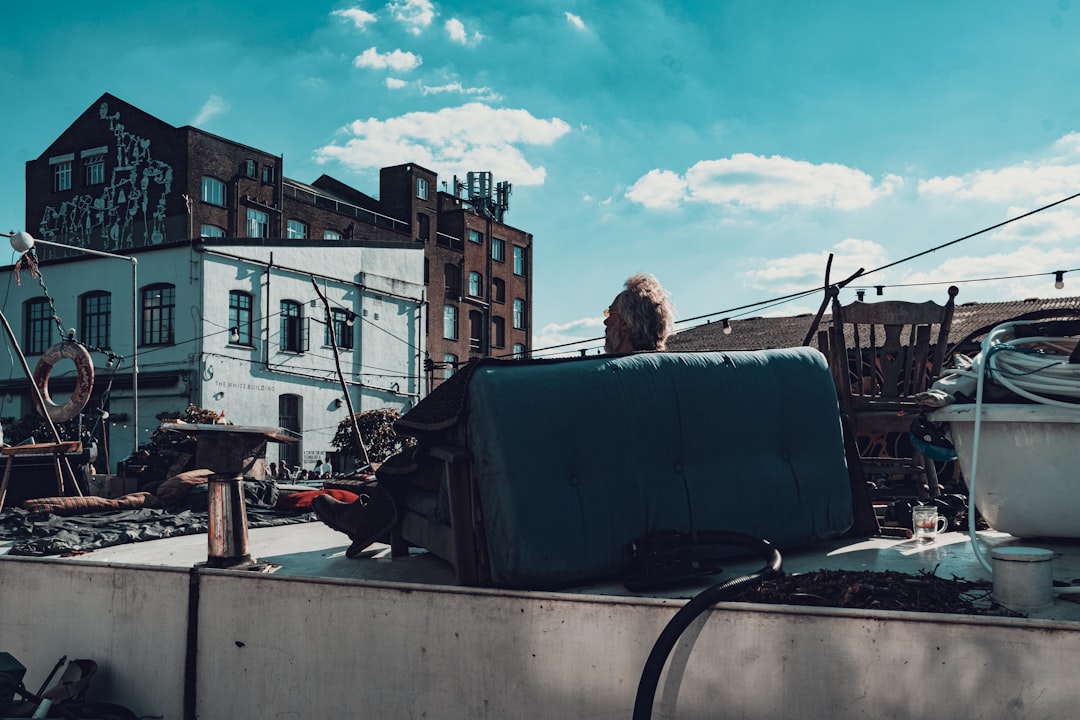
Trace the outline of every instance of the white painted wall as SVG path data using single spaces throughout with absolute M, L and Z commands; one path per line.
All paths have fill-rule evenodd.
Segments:
M 554 720 L 631 717 L 641 671 L 655 640 L 683 601 L 520 592 L 274 576 L 255 573 L 205 570 L 199 575 L 195 710 L 200 718 L 326 718 L 337 717 Z M 722 604 L 691 625 L 674 651 L 656 694 L 654 718 L 705 719 L 734 716 L 745 720 L 940 717 L 1028 718 L 1073 717 L 1080 692 L 1068 678 L 1080 650 L 1080 624 L 1005 618 Z M 102 683 L 95 683 L 93 698 L 128 703 L 138 714 L 183 718 L 187 572 L 70 561 L 0 557 L 0 646 L 28 666 L 27 686 L 35 689 L 60 656 L 93 658 L 103 665 Z
M 224 412 L 236 424 L 278 425 L 278 397 L 284 393 L 302 396 L 303 462 L 308 466 L 332 449 L 330 443 L 339 422 L 347 416 L 347 405 L 337 408 L 334 400 L 343 398 L 331 347 L 324 344 L 324 323 L 310 321 L 310 348 L 303 354 L 278 353 L 280 300 L 287 298 L 303 302 L 306 317 L 322 320 L 325 312 L 310 278 L 317 276 L 330 303 L 356 312 L 353 352 L 342 352 L 341 363 L 355 411 L 386 407 L 408 410 L 421 396 L 421 360 L 425 346 L 421 310 L 424 300 L 422 244 L 373 244 L 361 246 L 216 247 L 217 252 L 199 252 L 186 246 L 137 254 L 138 301 L 145 286 L 161 282 L 175 285 L 175 345 L 139 348 L 139 444 L 149 441 L 159 413 L 181 413 L 189 402 Z M 78 298 L 84 291 L 105 289 L 112 293 L 111 350 L 125 358 L 119 370 L 129 374 L 132 355 L 132 277 L 130 261 L 89 256 L 84 260 L 42 266 L 42 281 L 65 328 L 78 328 Z M 238 347 L 229 341 L 228 291 L 241 289 L 254 295 L 257 330 L 254 348 Z M 112 414 L 127 414 L 127 420 L 111 419 L 110 467 L 129 455 L 135 441 L 131 392 L 117 389 L 112 393 Z M 47 292 L 23 269 L 20 284 L 11 283 L 4 312 L 18 340 L 23 342 L 23 302 Z M 0 380 L 26 378 L 15 351 L 0 354 Z M 0 416 L 21 417 L 30 395 L 0 396 Z M 152 387 L 143 379 L 154 373 L 171 373 L 179 379 L 166 387 Z M 107 356 L 94 354 L 98 388 L 108 382 Z M 74 373 L 74 366 L 64 361 L 54 369 L 55 378 Z M 276 459 L 276 446 L 270 445 L 269 460 Z M 38 357 L 28 358 L 32 370 Z

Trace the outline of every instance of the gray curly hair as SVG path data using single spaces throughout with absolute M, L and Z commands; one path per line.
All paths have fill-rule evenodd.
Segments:
M 675 311 L 669 293 L 663 288 L 655 277 L 649 274 L 641 273 L 632 276 L 626 280 L 623 290 L 616 297 L 613 303 L 621 317 L 630 329 L 630 341 L 636 351 L 664 351 L 668 337 L 673 334 Z

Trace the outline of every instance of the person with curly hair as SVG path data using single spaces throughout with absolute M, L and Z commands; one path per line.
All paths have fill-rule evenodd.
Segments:
M 627 279 L 622 290 L 605 311 L 605 353 L 614 354 L 648 351 L 664 351 L 668 337 L 673 334 L 673 328 L 675 312 L 669 294 L 651 274 L 638 273 Z

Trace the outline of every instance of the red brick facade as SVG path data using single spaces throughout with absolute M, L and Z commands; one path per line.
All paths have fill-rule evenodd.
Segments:
M 491 201 L 474 201 L 438 189 L 438 174 L 411 163 L 381 169 L 378 200 L 325 175 L 308 184 L 286 178 L 281 157 L 189 127 L 176 128 L 106 93 L 39 156 L 26 164 L 26 229 L 42 239 L 115 253 L 189 242 L 205 234 L 236 238 L 262 237 L 265 242 L 347 242 L 351 240 L 425 243 L 425 280 L 428 294 L 427 351 L 435 366 L 430 376 L 434 386 L 448 371 L 474 357 L 507 356 L 531 350 L 532 235 L 495 220 Z M 42 255 L 60 255 L 64 252 L 42 247 Z

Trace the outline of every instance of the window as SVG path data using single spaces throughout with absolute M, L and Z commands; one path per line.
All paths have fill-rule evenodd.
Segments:
M 250 208 L 247 208 L 247 236 L 253 238 L 263 238 L 268 237 L 268 226 L 269 218 L 267 213 Z
M 282 300 L 280 306 L 280 349 L 284 352 L 303 353 L 306 349 L 306 342 L 303 312 L 303 307 L 300 303 L 290 300 Z
M 448 379 L 453 376 L 456 370 L 458 359 L 457 355 L 448 353 L 443 355 L 443 371 L 444 369 L 443 380 Z
M 457 298 L 461 293 L 461 271 L 458 266 L 452 263 L 446 263 L 444 266 L 444 272 L 445 292 L 447 297 Z
M 427 179 L 418 177 L 416 180 L 416 195 L 418 199 L 425 200 L 429 200 L 429 185 Z
M 520 298 L 515 298 L 513 302 L 513 327 L 516 329 L 524 329 L 526 326 L 526 318 L 525 301 Z
M 214 237 L 225 237 L 225 230 L 217 226 L 208 224 L 205 224 L 200 226 L 200 236 L 209 238 Z
M 345 309 L 339 308 L 331 308 L 328 323 L 325 332 L 324 344 L 329 346 L 333 344 L 334 338 L 331 337 L 331 325 L 339 348 L 349 349 L 353 348 L 353 313 Z
M 257 173 L 258 165 L 256 161 L 252 159 L 245 159 L 242 164 L 242 172 L 245 177 L 250 178 L 257 178 Z
M 49 302 L 45 297 L 26 301 L 24 308 L 24 350 L 27 355 L 35 355 L 44 353 L 51 345 L 53 323 L 53 314 Z
M 252 319 L 253 300 L 251 294 L 241 291 L 229 291 L 229 313 L 230 343 L 246 346 L 253 346 Z M 232 338 L 233 328 L 236 333 L 236 340 Z
M 483 240 L 483 234 L 476 230 L 469 229 L 467 234 L 468 236 L 468 240 L 473 243 L 482 244 Z
M 491 256 L 494 261 L 505 262 L 505 241 L 497 238 L 492 238 L 491 243 Z
M 340 232 L 333 230 L 324 230 L 323 239 L 327 240 L 331 240 L 338 241 L 342 239 L 342 236 Z
M 505 346 L 505 320 L 501 317 L 494 317 L 492 320 L 492 326 L 493 330 L 492 337 L 492 346 L 496 348 L 501 348 Z
M 224 207 L 226 205 L 225 200 L 225 184 L 217 179 L 210 177 L 202 176 L 201 197 L 202 202 Z
M 300 220 L 292 219 L 287 220 L 287 239 L 307 239 L 308 235 L 308 225 Z
M 513 346 L 513 352 L 514 358 L 520 359 L 524 359 L 525 355 L 525 345 L 520 343 L 515 343 Z
M 430 219 L 428 215 L 424 213 L 417 213 L 417 221 L 418 239 L 422 241 L 428 241 L 430 238 Z
M 111 297 L 110 293 L 103 291 L 91 291 L 80 296 L 79 309 L 80 338 L 85 344 L 99 349 L 110 350 Z
M 276 178 L 275 169 L 273 166 L 268 165 L 264 165 L 262 172 L 262 182 L 265 183 L 270 184 L 274 182 Z
M 56 163 L 54 166 L 54 191 L 65 191 L 71 189 L 72 177 L 72 165 L 70 161 Z
M 156 284 L 143 289 L 142 296 L 142 322 L 141 345 L 168 345 L 174 343 L 173 329 L 175 314 L 175 286 L 168 284 Z
M 104 156 L 90 158 L 85 161 L 85 184 L 88 186 L 103 184 L 105 180 L 105 169 Z
M 505 303 L 505 282 L 500 278 L 492 278 L 492 298 L 495 303 Z
M 483 298 L 483 276 L 479 272 L 471 271 L 470 270 L 468 278 L 468 294 L 472 297 Z
M 469 349 L 478 352 L 482 351 L 484 324 L 483 312 L 476 310 L 471 310 L 469 313 Z
M 302 400 L 301 396 L 292 394 L 284 394 L 279 396 L 279 407 L 278 426 L 291 431 L 302 438 Z M 290 443 L 273 443 L 278 449 L 278 458 L 279 462 L 295 467 L 299 467 L 302 454 L 302 439 L 298 442 Z
M 525 248 L 515 245 L 513 248 L 513 272 L 515 275 L 524 277 L 526 274 L 526 257 Z
M 444 305 L 443 331 L 445 339 L 458 340 L 458 310 L 456 306 Z

